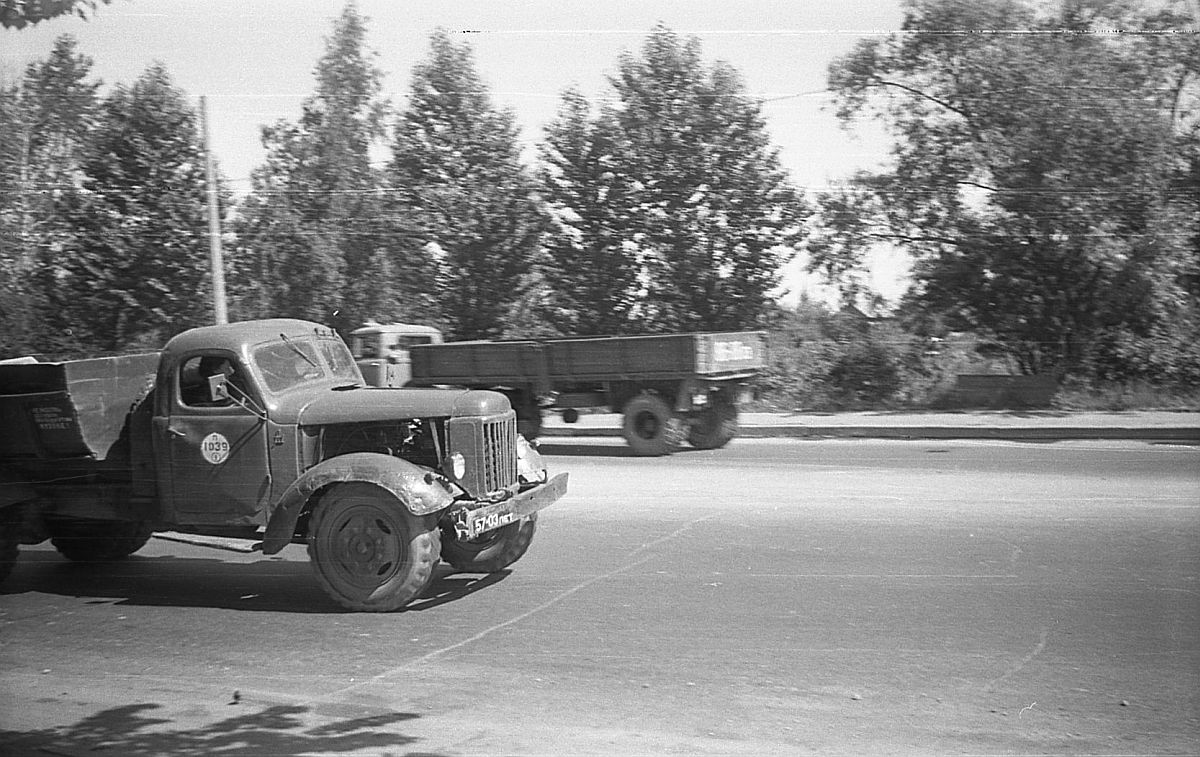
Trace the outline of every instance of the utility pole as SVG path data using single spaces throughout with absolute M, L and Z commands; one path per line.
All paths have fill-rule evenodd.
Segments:
M 209 137 L 206 98 L 201 95 L 200 102 L 203 146 L 205 158 L 210 246 L 210 262 L 215 323 L 220 324 L 228 323 L 222 251 L 220 237 L 220 225 L 218 203 L 218 191 Z

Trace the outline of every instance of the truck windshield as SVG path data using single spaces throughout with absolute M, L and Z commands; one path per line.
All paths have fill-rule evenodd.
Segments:
M 268 390 L 276 394 L 285 392 L 299 385 L 316 381 L 335 379 L 344 384 L 361 384 L 360 375 L 346 346 L 338 339 L 288 338 L 259 346 L 253 353 L 253 359 L 262 375 Z
M 340 339 L 321 339 L 318 343 L 322 355 L 331 372 L 332 376 L 342 381 L 361 385 L 361 377 L 350 351 Z
M 327 375 L 321 363 L 313 344 L 306 340 L 290 340 L 269 343 L 259 347 L 253 352 L 254 361 L 262 374 L 268 389 L 274 393 L 280 393 L 300 384 L 321 379 Z

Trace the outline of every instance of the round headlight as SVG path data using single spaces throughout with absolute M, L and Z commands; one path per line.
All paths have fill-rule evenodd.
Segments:
M 452 476 L 459 481 L 465 476 L 466 470 L 466 461 L 464 456 L 460 453 L 455 452 L 450 458 L 450 464 Z

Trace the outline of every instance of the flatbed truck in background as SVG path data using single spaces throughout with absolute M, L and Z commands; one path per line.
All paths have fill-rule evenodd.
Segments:
M 751 393 L 750 383 L 767 365 L 767 333 L 762 331 L 498 341 L 443 342 L 436 330 L 412 325 L 371 323 L 352 332 L 349 343 L 367 380 L 390 386 L 457 386 L 498 391 L 508 396 L 516 412 L 521 432 L 533 439 L 541 430 L 543 412 L 560 412 L 568 424 L 578 419 L 581 408 L 600 408 L 623 415 L 622 434 L 635 454 L 649 456 L 670 454 L 685 441 L 702 450 L 722 447 L 737 435 L 739 406 Z

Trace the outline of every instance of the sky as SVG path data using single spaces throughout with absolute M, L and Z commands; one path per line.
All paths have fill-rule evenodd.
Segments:
M 811 193 L 887 159 L 887 141 L 877 123 L 864 122 L 847 131 L 835 117 L 825 88 L 828 65 L 861 38 L 897 30 L 903 18 L 899 0 L 358 0 L 359 11 L 367 18 L 367 43 L 384 75 L 384 95 L 403 108 L 413 66 L 428 57 L 430 33 L 439 26 L 468 41 L 495 105 L 513 108 L 527 145 L 541 140 L 543 126 L 554 118 L 563 90 L 575 86 L 595 103 L 608 92 L 606 77 L 614 73 L 621 52 L 637 53 L 651 29 L 660 22 L 681 36 L 699 37 L 705 61 L 724 60 L 742 73 L 748 94 L 762 98 L 767 129 L 796 185 Z M 164 63 L 178 87 L 194 99 L 206 98 L 212 151 L 233 190 L 247 191 L 250 171 L 264 159 L 259 128 L 280 119 L 297 120 L 303 99 L 315 90 L 313 71 L 344 0 L 113 0 L 111 5 L 100 5 L 87 21 L 67 16 L 20 30 L 0 30 L 0 81 L 15 81 L 28 63 L 45 58 L 58 35 L 73 34 L 81 52 L 93 58 L 93 74 L 106 84 L 131 83 L 155 60 Z M 899 252 L 880 251 L 873 262 L 873 285 L 890 299 L 901 294 L 906 264 Z M 786 302 L 794 301 L 802 291 L 817 297 L 828 296 L 818 277 L 805 274 L 799 259 L 785 269 Z

